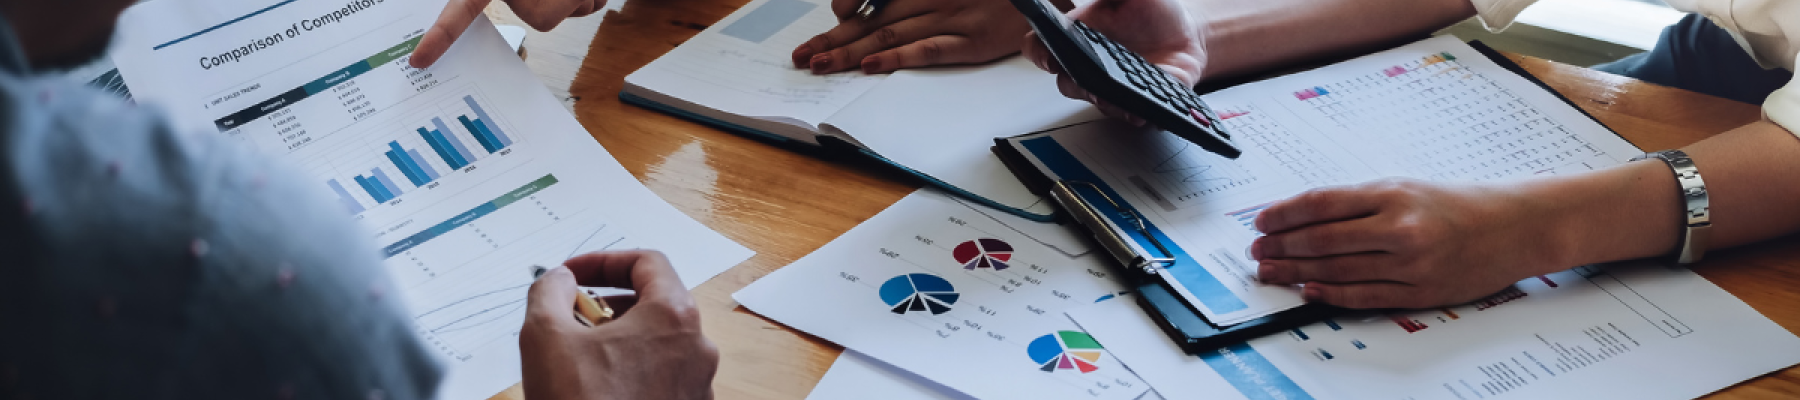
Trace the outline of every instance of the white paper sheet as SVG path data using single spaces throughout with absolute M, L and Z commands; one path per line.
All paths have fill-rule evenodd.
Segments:
M 1129 302 L 1109 302 L 1071 311 L 1069 315 L 1163 394 L 1172 398 L 1266 399 L 1590 399 L 1594 398 L 1673 399 L 1693 398 L 1800 362 L 1800 339 L 1725 292 L 1687 269 L 1641 264 L 1583 268 L 1522 280 L 1511 289 L 1471 304 L 1435 310 L 1365 314 L 1343 317 L 1195 357 L 1184 355 L 1139 307 Z
M 1493 180 L 1592 169 L 1618 164 L 1639 153 L 1636 148 L 1544 89 L 1504 69 L 1454 37 L 1431 39 L 1311 71 L 1233 87 L 1205 96 L 1245 153 L 1239 160 L 1222 159 L 1170 134 L 1126 127 L 1108 120 L 1046 134 L 1053 142 L 1038 140 L 1020 150 L 1069 179 L 1081 176 L 1102 182 L 1143 213 L 1186 262 L 1163 272 L 1181 284 L 1180 293 L 1214 322 L 1230 325 L 1303 304 L 1295 288 L 1257 284 L 1254 278 L 1256 264 L 1246 253 L 1251 242 L 1262 234 L 1252 226 L 1263 206 L 1313 187 L 1354 183 L 1387 176 L 1404 176 L 1439 181 Z M 1070 159 L 1045 164 L 1049 149 L 1058 149 Z
M 606 249 L 654 248 L 667 252 L 684 282 L 692 288 L 753 254 L 679 212 L 644 187 L 587 134 L 509 48 L 490 22 L 480 18 L 433 68 L 419 71 L 405 65 L 410 46 L 435 19 L 445 3 L 431 0 L 298 1 L 160 0 L 134 6 L 121 20 L 121 36 L 112 55 L 140 102 L 169 109 L 181 122 L 236 138 L 258 151 L 311 172 L 319 190 L 336 194 L 346 209 L 345 217 L 358 219 L 375 230 L 374 240 L 385 249 L 388 267 L 413 309 L 418 333 L 452 365 L 442 396 L 448 399 L 484 399 L 519 381 L 517 334 L 531 265 L 556 265 L 577 252 Z
M 849 399 L 872 400 L 908 400 L 927 399 L 950 400 L 974 400 L 974 398 L 852 350 L 845 350 L 805 399 L 812 400 L 834 400 Z
M 1110 270 L 1094 256 L 1070 258 L 1030 240 L 936 193 L 924 191 L 914 193 L 810 255 L 759 280 L 733 296 L 743 305 L 758 314 L 881 360 L 977 398 L 1090 399 L 1136 399 L 1149 389 L 1097 346 L 1056 310 L 1112 298 L 1120 288 L 1108 278 Z
M 818 75 L 794 67 L 790 57 L 793 50 L 814 36 L 825 32 L 838 24 L 827 0 L 755 0 L 628 77 L 627 81 L 669 96 L 735 115 L 794 121 L 810 130 L 879 83 L 886 75 L 868 75 L 858 72 Z
M 996 201 L 1038 213 L 1052 212 L 1049 202 L 1030 192 L 991 151 L 995 138 L 1008 137 L 1101 118 L 1097 110 L 1087 103 L 1065 98 L 1056 89 L 1055 76 L 1043 72 L 1022 57 L 1011 57 L 991 64 L 910 70 L 894 73 L 874 89 L 829 118 L 824 125 L 855 137 L 860 143 L 901 164 L 925 172 L 960 188 L 979 188 L 979 193 Z

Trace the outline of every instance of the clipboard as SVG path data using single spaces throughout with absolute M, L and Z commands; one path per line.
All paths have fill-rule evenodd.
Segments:
M 1118 202 L 1090 182 L 1053 180 L 1036 168 L 1004 138 L 998 138 L 992 150 L 1029 189 L 1058 204 L 1057 222 L 1087 232 L 1114 261 L 1114 266 L 1126 287 L 1136 294 L 1136 302 L 1158 322 L 1159 327 L 1186 353 L 1196 355 L 1319 322 L 1344 313 L 1349 310 L 1322 304 L 1309 304 L 1233 325 L 1214 324 L 1177 295 L 1171 283 L 1156 271 L 1177 262 L 1163 245 L 1151 235 L 1149 248 L 1128 239 L 1127 229 L 1145 230 L 1142 217 L 1130 205 Z M 1125 226 L 1113 223 L 1112 214 L 1138 224 Z M 1105 200 L 1097 203 L 1086 199 L 1098 197 Z
M 1056 181 L 1052 179 L 1009 142 L 1012 138 L 996 138 L 993 151 L 1009 170 L 1033 192 L 1056 203 L 1060 208 L 1054 216 L 1057 223 L 1069 225 L 1086 232 L 1113 258 L 1126 286 L 1137 294 L 1136 299 L 1140 306 L 1157 321 L 1160 328 L 1187 353 L 1197 355 L 1249 340 L 1298 328 L 1349 313 L 1353 310 L 1321 304 L 1308 304 L 1237 324 L 1223 325 L 1213 323 L 1180 296 L 1171 282 L 1154 272 L 1172 262 L 1166 249 L 1145 231 L 1143 219 L 1131 205 L 1114 199 L 1094 183 L 1075 180 Z M 1599 121 L 1572 101 L 1507 57 L 1478 40 L 1467 44 L 1504 69 L 1533 83 L 1591 119 Z M 1129 239 L 1134 229 L 1151 243 L 1147 246 Z M 1025 136 L 1069 127 L 1064 126 L 1020 135 Z

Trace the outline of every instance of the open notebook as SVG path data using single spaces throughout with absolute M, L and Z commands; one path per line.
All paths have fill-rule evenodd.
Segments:
M 1015 214 L 1047 222 L 1050 206 L 1018 182 L 989 150 L 993 139 L 1099 117 L 1089 105 L 1060 96 L 1053 78 L 1018 56 L 987 65 L 900 71 L 887 76 L 850 72 L 819 76 L 793 67 L 789 56 L 795 47 L 838 23 L 827 2 L 820 0 L 754 0 L 662 57 L 627 77 L 621 98 L 627 102 L 689 118 L 732 131 L 839 155 L 849 153 L 894 165 L 938 187 Z

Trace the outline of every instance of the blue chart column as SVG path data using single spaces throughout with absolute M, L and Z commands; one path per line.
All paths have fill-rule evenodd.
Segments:
M 466 165 L 466 161 L 462 160 L 460 155 L 444 139 L 440 134 L 430 131 L 425 128 L 418 128 L 417 132 L 426 140 L 436 154 L 441 158 L 453 169 L 459 169 Z
M 400 187 L 394 183 L 381 168 L 376 168 L 371 171 L 373 179 L 383 187 L 387 192 L 387 197 L 390 199 L 394 198 L 403 193 Z
M 467 116 L 458 116 L 457 120 L 476 138 L 478 142 L 489 154 L 499 150 L 499 147 L 495 141 L 487 135 L 484 128 L 477 124 L 469 120 Z
M 422 186 L 429 181 L 424 173 L 417 166 L 413 165 L 405 150 L 394 141 L 390 141 L 389 145 L 390 150 L 384 153 L 392 163 L 401 170 L 402 174 L 415 186 Z
M 355 179 L 358 184 L 378 203 L 384 203 L 391 198 L 386 194 L 385 190 L 380 183 L 369 177 L 358 175 Z
M 495 120 L 491 118 L 479 104 L 475 101 L 471 95 L 465 95 L 464 100 L 476 114 L 477 118 L 479 118 L 483 128 L 486 128 L 487 132 L 492 138 L 496 140 L 497 148 L 504 148 L 511 145 L 512 141 L 500 128 Z
M 475 155 L 469 151 L 462 141 L 454 136 L 453 132 L 444 122 L 441 118 L 434 117 L 432 120 L 436 131 L 443 140 L 450 144 L 461 157 L 464 166 L 477 160 Z
M 326 182 L 328 185 L 339 198 L 340 202 L 344 204 L 351 214 L 357 214 L 364 211 L 364 207 L 354 199 L 346 189 L 341 185 L 337 179 L 331 179 Z
M 427 182 L 434 181 L 441 176 L 431 166 L 421 154 L 415 149 L 408 149 L 407 152 L 414 166 L 426 175 Z

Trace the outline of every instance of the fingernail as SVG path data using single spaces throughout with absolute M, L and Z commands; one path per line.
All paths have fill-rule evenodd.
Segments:
M 1302 299 L 1308 302 L 1323 302 L 1323 296 L 1322 289 L 1313 285 L 1305 285 L 1302 289 Z
M 796 68 L 804 68 L 809 66 L 807 64 L 808 60 L 808 55 L 813 53 L 813 50 L 809 44 L 801 44 L 793 53 L 791 57 L 794 63 Z
M 1264 239 L 1259 238 L 1252 243 L 1250 250 L 1250 254 L 1253 260 L 1260 261 L 1264 260 L 1265 256 L 1264 247 Z
M 1263 263 L 1258 265 L 1258 271 L 1256 277 L 1259 282 L 1264 283 L 1274 283 L 1273 279 L 1275 275 L 1275 267 L 1267 263 Z
M 861 63 L 861 68 L 864 73 L 869 74 L 874 74 L 883 72 L 883 66 L 880 57 L 874 56 L 864 57 Z
M 829 53 L 821 53 L 814 55 L 810 61 L 810 67 L 812 73 L 819 74 L 825 73 L 829 68 L 832 61 Z

